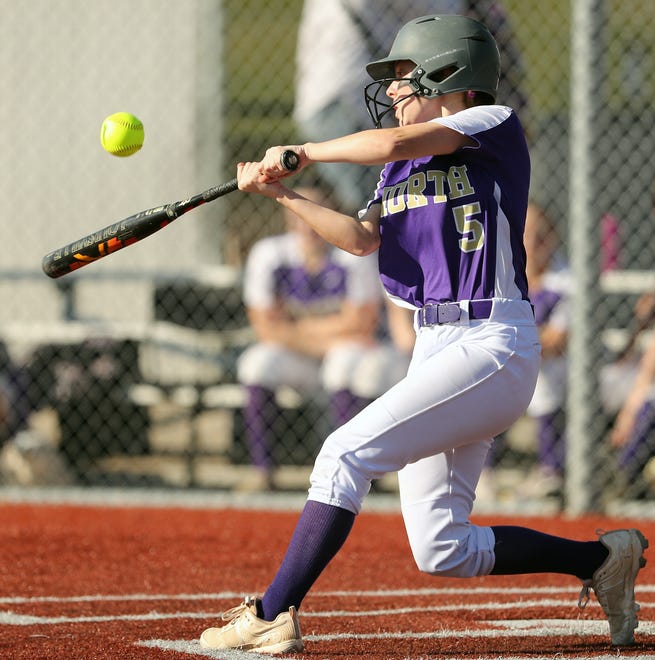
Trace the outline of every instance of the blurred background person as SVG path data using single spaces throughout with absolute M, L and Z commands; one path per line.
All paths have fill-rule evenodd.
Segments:
M 16 366 L 10 357 L 6 344 L 0 340 L 0 447 L 16 434 L 18 430 L 26 424 L 29 409 L 26 396 L 26 383 L 23 372 Z
M 534 308 L 542 350 L 542 360 L 534 394 L 526 413 L 536 422 L 537 466 L 522 488 L 525 495 L 538 496 L 561 495 L 565 463 L 565 411 L 567 392 L 567 369 L 566 352 L 568 340 L 570 275 L 560 251 L 561 243 L 553 221 L 542 207 L 530 202 L 527 213 L 524 238 L 527 260 L 528 292 Z
M 529 297 L 534 309 L 542 350 L 542 358 L 534 393 L 526 412 L 526 419 L 535 423 L 530 428 L 520 422 L 495 438 L 479 482 L 477 492 L 480 498 L 492 499 L 505 496 L 537 498 L 562 495 L 565 461 L 565 412 L 567 392 L 567 371 L 566 352 L 568 340 L 569 300 L 570 279 L 559 236 L 552 218 L 535 202 L 528 204 L 524 234 Z M 536 465 L 520 483 L 515 479 L 500 481 L 497 471 L 513 444 L 532 447 L 532 443 L 525 443 L 526 429 L 533 434 L 536 453 Z
M 275 394 L 281 386 L 290 387 L 305 398 L 316 396 L 321 389 L 328 394 L 331 423 L 336 426 L 343 424 L 388 386 L 386 369 L 376 366 L 381 359 L 389 359 L 387 352 L 381 350 L 376 335 L 380 321 L 382 291 L 379 280 L 376 253 L 362 259 L 331 246 L 290 212 L 285 212 L 287 233 L 262 239 L 249 252 L 244 275 L 244 297 L 249 319 L 256 336 L 256 343 L 248 347 L 239 358 L 237 370 L 239 381 L 247 388 L 247 402 L 244 415 L 251 461 L 259 472 L 251 489 L 270 489 L 274 487 L 272 447 L 277 440 L 275 432 L 276 420 L 280 413 Z M 305 196 L 319 202 L 325 201 L 326 195 L 315 187 L 299 191 Z M 358 376 L 360 396 L 353 390 L 353 383 L 362 363 L 366 369 Z
M 4 341 L 0 341 L 0 484 L 29 486 L 54 485 L 70 485 L 73 481 L 70 472 L 54 442 L 40 431 L 32 416 L 36 411 L 35 401 L 33 397 L 34 382 L 29 367 L 13 360 Z
M 496 39 L 501 55 L 501 78 L 498 91 L 498 102 L 512 106 L 525 124 L 527 120 L 527 99 L 522 90 L 525 71 L 503 3 L 497 0 L 338 0 L 304 0 L 297 39 L 294 118 L 303 141 L 322 141 L 373 127 L 373 123 L 367 113 L 362 90 L 369 81 L 365 69 L 366 64 L 386 54 L 398 29 L 411 19 L 428 14 L 466 14 L 485 23 Z M 364 207 L 378 183 L 379 169 L 344 163 L 317 163 L 317 170 L 334 189 L 336 201 L 344 213 L 354 213 Z
M 652 468 L 652 460 L 655 455 L 655 332 L 653 332 L 653 322 L 655 318 L 655 293 L 641 295 L 635 307 L 636 329 L 632 334 L 623 356 L 617 363 L 620 371 L 620 365 L 625 362 L 628 375 L 632 375 L 629 386 L 611 426 L 610 435 L 610 445 L 618 451 L 618 460 L 623 493 L 640 500 L 653 494 L 652 486 L 655 482 L 655 472 Z M 649 324 L 651 333 L 642 352 L 638 349 L 639 340 Z M 627 379 L 623 377 L 619 382 L 625 384 Z M 611 387 L 611 383 L 606 383 L 606 387 Z M 638 361 L 634 356 L 639 355 Z
M 386 296 L 380 326 L 378 330 L 379 343 L 362 354 L 353 376 L 352 391 L 363 400 L 372 401 L 406 376 L 412 355 L 416 338 L 416 332 L 414 328 L 414 312 L 393 302 Z

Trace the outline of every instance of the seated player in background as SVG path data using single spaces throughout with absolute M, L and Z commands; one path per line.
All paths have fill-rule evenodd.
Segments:
M 619 464 L 626 492 L 634 494 L 638 498 L 643 498 L 652 493 L 647 484 L 655 478 L 643 473 L 655 455 L 655 332 L 652 332 L 636 365 L 635 376 L 627 395 L 619 409 L 611 429 L 610 436 L 611 445 L 619 450 Z M 642 330 L 647 324 L 651 326 L 655 315 L 655 294 L 649 293 L 641 296 L 637 303 L 635 310 L 638 328 Z M 633 332 L 634 340 L 628 348 L 633 349 L 641 332 Z M 624 350 L 624 353 L 634 353 L 634 350 Z
M 528 294 L 533 306 L 541 347 L 541 362 L 534 393 L 526 412 L 527 417 L 535 422 L 537 465 L 513 492 L 522 497 L 561 496 L 565 463 L 565 416 L 567 373 L 566 353 L 568 338 L 568 306 L 569 272 L 558 250 L 561 244 L 553 221 L 539 204 L 529 202 L 523 237 L 526 254 L 526 273 L 528 280 Z M 478 497 L 497 497 L 500 490 L 496 470 L 501 465 L 509 433 L 496 436 L 481 476 L 477 491 Z
M 529 296 L 534 308 L 541 346 L 542 359 L 535 389 L 527 414 L 536 421 L 538 467 L 535 473 L 531 475 L 524 488 L 525 494 L 534 496 L 557 495 L 561 493 L 565 463 L 565 415 L 567 372 L 566 352 L 568 340 L 568 328 L 569 308 L 568 298 L 569 278 L 568 269 L 558 256 L 560 242 L 553 222 L 543 209 L 534 203 L 530 203 L 527 210 L 524 237 Z
M 342 425 L 393 383 L 388 382 L 392 362 L 387 351 L 375 340 L 381 313 L 382 295 L 375 253 L 362 259 L 332 246 L 289 211 L 285 209 L 286 233 L 264 238 L 254 245 L 248 257 L 244 277 L 244 298 L 249 319 L 256 336 L 256 342 L 245 350 L 238 362 L 238 379 L 247 388 L 247 401 L 244 413 L 247 438 L 251 460 L 258 473 L 252 484 L 242 484 L 243 489 L 272 489 L 274 468 L 272 449 L 276 440 L 274 427 L 281 410 L 276 401 L 276 390 L 285 385 L 305 397 L 313 397 L 322 390 L 328 394 L 330 419 L 333 426 Z M 319 203 L 326 203 L 326 195 L 317 188 L 302 188 L 299 193 Z

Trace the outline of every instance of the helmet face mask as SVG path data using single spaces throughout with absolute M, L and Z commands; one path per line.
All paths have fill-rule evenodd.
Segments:
M 366 69 L 375 82 L 366 86 L 364 94 L 368 112 L 376 126 L 380 127 L 383 119 L 394 105 L 386 100 L 383 91 L 395 80 L 406 80 L 413 89 L 413 95 L 429 98 L 460 91 L 472 91 L 484 93 L 494 102 L 500 74 L 500 55 L 494 38 L 485 26 L 471 18 L 457 15 L 433 15 L 415 18 L 400 29 L 386 58 L 369 63 Z M 395 64 L 400 61 L 410 61 L 416 65 L 409 75 L 399 79 L 395 73 Z
M 415 79 L 411 77 L 397 78 L 385 78 L 374 81 L 365 86 L 364 95 L 367 111 L 376 128 L 381 128 L 384 120 L 400 102 L 405 100 L 411 96 L 422 96 L 423 92 Z M 386 92 L 389 86 L 395 82 L 404 83 L 412 88 L 412 92 L 401 97 L 393 101 L 387 96 Z

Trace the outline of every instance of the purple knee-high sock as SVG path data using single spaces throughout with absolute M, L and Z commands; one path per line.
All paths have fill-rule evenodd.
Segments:
M 270 433 L 278 410 L 273 391 L 260 386 L 247 386 L 247 403 L 244 411 L 245 423 L 248 447 L 252 464 L 263 470 L 271 470 L 272 464 Z
M 322 572 L 344 543 L 352 528 L 356 514 L 342 508 L 310 500 L 305 504 L 282 562 L 275 577 L 263 596 L 261 616 L 266 620 L 272 621 L 280 613 L 286 611 L 292 605 L 298 608 L 306 594 Z
M 557 573 L 574 575 L 583 580 L 591 578 L 593 574 L 608 556 L 608 549 L 598 541 L 577 541 L 546 534 L 532 529 L 516 526 L 492 526 L 495 539 L 495 565 L 491 572 L 492 575 L 505 575 L 539 573 Z
M 334 424 L 338 427 L 344 424 L 357 414 L 365 407 L 369 400 L 357 396 L 347 389 L 344 389 L 333 392 L 330 397 L 330 410 Z

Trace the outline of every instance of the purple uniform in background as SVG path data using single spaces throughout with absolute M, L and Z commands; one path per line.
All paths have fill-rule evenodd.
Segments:
M 246 403 L 244 417 L 251 460 L 264 476 L 264 485 L 272 488 L 272 473 L 275 467 L 274 448 L 278 442 L 278 417 L 282 414 L 275 394 L 282 387 L 290 388 L 306 399 L 319 397 L 321 390 L 328 394 L 330 424 L 340 425 L 346 422 L 374 397 L 392 385 L 387 378 L 380 379 L 376 389 L 359 394 L 357 382 L 366 378 L 369 362 L 378 363 L 386 357 L 374 346 L 372 333 L 369 342 L 345 338 L 331 347 L 321 359 L 272 341 L 257 340 L 245 349 L 239 358 L 237 368 L 239 382 L 246 386 Z M 244 275 L 244 301 L 249 309 L 276 309 L 285 318 L 295 321 L 307 318 L 318 319 L 339 313 L 347 302 L 364 313 L 371 304 L 380 305 L 383 295 L 379 279 L 375 254 L 361 258 L 327 245 L 319 267 L 309 270 L 306 264 L 300 236 L 292 231 L 285 234 L 263 238 L 254 245 L 249 255 Z
M 289 315 L 295 318 L 309 315 L 313 316 L 330 313 L 338 310 L 347 292 L 347 272 L 343 266 L 335 262 L 328 262 L 321 270 L 315 273 L 309 273 L 304 267 L 287 264 L 280 264 L 273 273 L 274 291 L 278 300 L 284 307 Z
M 356 304 L 380 301 L 380 293 L 374 257 L 361 259 L 332 247 L 327 251 L 322 268 L 312 274 L 305 268 L 301 255 L 297 237 L 292 233 L 264 238 L 254 246 L 248 261 L 244 279 L 244 296 L 246 304 L 251 307 L 264 307 L 275 305 L 281 308 L 293 318 L 333 313 L 338 310 L 345 298 Z
M 433 120 L 474 138 L 478 145 L 447 156 L 435 156 L 386 164 L 373 201 L 382 205 L 380 227 L 383 238 L 379 254 L 379 263 L 382 282 L 391 298 L 417 309 L 428 303 L 491 298 L 528 299 L 525 272 L 525 253 L 522 242 L 530 175 L 530 161 L 522 128 L 516 114 L 505 106 L 482 106 L 465 110 L 450 117 Z

